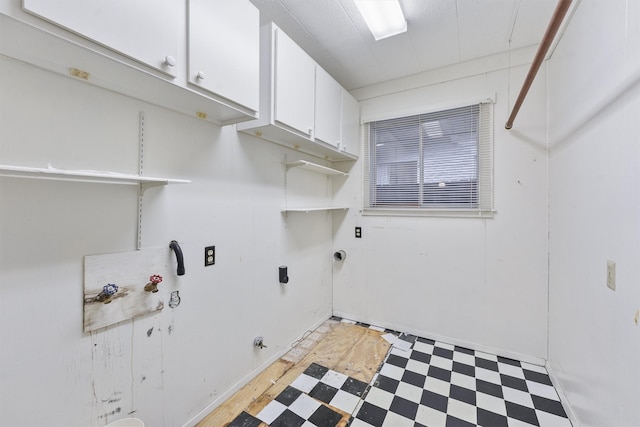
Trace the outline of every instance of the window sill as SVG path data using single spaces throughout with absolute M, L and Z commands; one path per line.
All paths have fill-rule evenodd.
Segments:
M 376 216 L 429 217 L 462 218 L 493 218 L 497 211 L 493 210 L 467 209 L 437 209 L 415 208 L 364 208 L 362 211 L 363 216 Z

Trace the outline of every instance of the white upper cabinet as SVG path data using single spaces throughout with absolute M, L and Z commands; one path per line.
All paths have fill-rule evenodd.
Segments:
M 189 22 L 188 32 L 189 56 L 188 79 L 189 83 L 239 104 L 253 111 L 259 111 L 259 10 L 248 1 L 210 0 L 189 0 L 188 18 Z
M 312 137 L 314 128 L 314 97 L 315 75 L 315 63 L 311 57 L 294 42 L 281 29 L 275 29 L 275 36 L 274 99 L 274 120 L 297 131 Z
M 179 0 L 47 0 L 23 0 L 23 7 L 27 11 L 125 55 L 172 76 L 177 76 L 176 66 L 181 59 L 178 53 L 179 31 L 183 26 L 180 19 L 183 2 Z
M 0 54 L 63 75 L 82 80 L 90 84 L 221 125 L 233 124 L 259 117 L 260 102 L 260 33 L 259 10 L 248 0 L 0 0 Z
M 315 94 L 315 138 L 339 148 L 341 135 L 341 98 L 342 88 L 322 67 L 316 66 Z
M 343 88 L 285 33 L 272 22 L 263 26 L 260 33 L 261 52 L 260 73 L 260 115 L 258 119 L 236 124 L 238 130 L 302 152 L 332 161 L 345 160 L 355 160 L 358 156 L 338 148 L 341 137 L 341 92 Z
M 342 88 L 341 95 L 341 125 L 340 150 L 344 151 L 355 156 L 359 156 L 361 143 L 360 136 L 360 108 L 359 103 L 349 92 Z

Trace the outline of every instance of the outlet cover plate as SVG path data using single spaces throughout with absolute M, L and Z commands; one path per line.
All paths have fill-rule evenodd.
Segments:
M 215 264 L 215 246 L 208 246 L 204 248 L 204 266 L 210 266 Z

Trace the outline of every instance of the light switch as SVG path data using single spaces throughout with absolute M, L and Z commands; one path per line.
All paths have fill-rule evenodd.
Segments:
M 615 262 L 611 260 L 607 260 L 607 287 L 614 291 L 616 290 L 616 264 Z

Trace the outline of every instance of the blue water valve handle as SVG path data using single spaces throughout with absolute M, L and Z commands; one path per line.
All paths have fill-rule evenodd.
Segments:
M 117 285 L 112 283 L 110 283 L 104 286 L 103 287 L 103 291 L 102 293 L 106 296 L 111 296 L 118 292 L 119 289 Z

